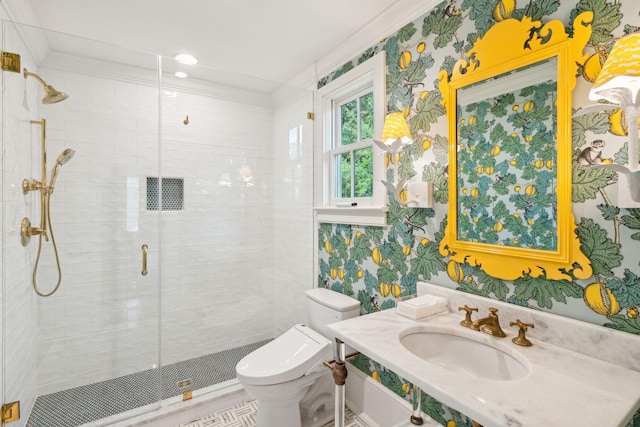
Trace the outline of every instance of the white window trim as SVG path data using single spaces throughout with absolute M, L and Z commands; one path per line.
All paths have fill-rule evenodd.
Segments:
M 386 200 L 386 190 L 381 181 L 384 177 L 383 151 L 373 143 L 373 166 L 374 170 L 373 195 L 371 202 L 366 205 L 343 207 L 336 206 L 332 196 L 333 186 L 330 163 L 332 159 L 329 153 L 333 136 L 333 101 L 342 98 L 345 94 L 369 85 L 373 88 L 374 104 L 374 139 L 382 134 L 386 105 L 385 81 L 386 77 L 386 63 L 384 50 L 318 90 L 315 109 L 317 115 L 316 120 L 314 175 L 314 209 L 317 222 L 383 226 L 386 222 L 387 205 Z

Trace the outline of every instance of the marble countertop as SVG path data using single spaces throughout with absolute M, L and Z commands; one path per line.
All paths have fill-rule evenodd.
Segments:
M 451 311 L 419 320 L 412 320 L 396 314 L 395 310 L 387 310 L 331 324 L 329 328 L 337 338 L 416 385 L 433 397 L 468 416 L 486 427 L 519 426 L 570 426 L 593 427 L 623 426 L 630 420 L 640 403 L 640 372 L 632 366 L 625 366 L 627 357 L 637 363 L 640 346 L 640 337 L 608 330 L 547 313 L 528 313 L 533 311 L 447 289 L 437 289 L 436 293 L 449 299 L 449 311 L 461 299 L 471 306 L 486 304 L 504 311 L 526 322 L 537 323 L 535 328 L 528 331 L 527 336 L 533 343 L 532 347 L 517 346 L 511 342 L 518 330 L 507 327 L 515 318 L 501 316 L 501 324 L 508 337 L 498 338 L 460 326 L 463 314 Z M 423 360 L 403 347 L 399 339 L 408 333 L 417 332 L 428 328 L 433 328 L 454 333 L 499 348 L 529 366 L 529 373 L 521 379 L 506 381 L 482 379 L 463 373 L 454 372 Z M 568 348 L 536 338 L 536 332 L 539 327 L 542 337 L 557 329 L 559 336 L 565 335 L 567 327 L 573 332 Z M 591 347 L 604 344 L 598 333 L 609 337 L 601 354 L 633 353 L 614 361 L 594 357 L 585 353 L 599 353 Z M 480 308 L 480 315 L 474 314 L 474 318 L 485 317 L 487 309 Z M 574 346 L 580 342 L 591 351 L 582 351 Z

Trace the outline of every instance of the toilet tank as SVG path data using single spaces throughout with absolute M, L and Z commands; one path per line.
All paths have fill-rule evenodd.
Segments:
M 308 305 L 309 319 L 309 326 L 314 330 L 333 341 L 334 337 L 329 332 L 326 326 L 331 323 L 359 316 L 360 312 L 360 303 L 358 300 L 343 294 L 324 288 L 314 288 L 306 291 Z

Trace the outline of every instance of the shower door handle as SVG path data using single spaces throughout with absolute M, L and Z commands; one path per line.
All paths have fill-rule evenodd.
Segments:
M 143 244 L 141 248 L 142 250 L 142 269 L 141 274 L 144 276 L 148 275 L 147 266 L 148 244 Z

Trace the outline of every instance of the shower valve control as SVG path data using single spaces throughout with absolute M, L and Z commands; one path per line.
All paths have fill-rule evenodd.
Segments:
M 27 194 L 29 191 L 33 191 L 41 189 L 43 186 L 41 182 L 35 180 L 31 181 L 27 179 L 23 179 L 22 184 L 23 194 Z

